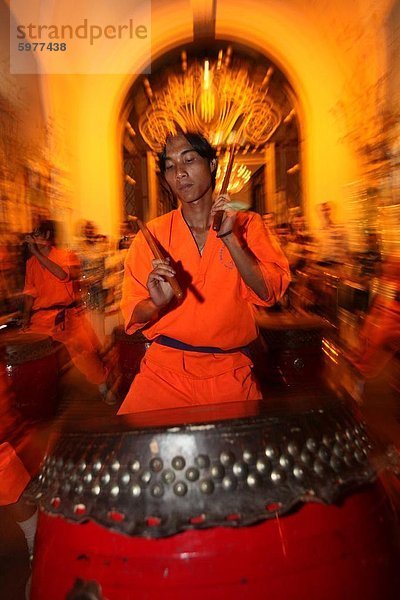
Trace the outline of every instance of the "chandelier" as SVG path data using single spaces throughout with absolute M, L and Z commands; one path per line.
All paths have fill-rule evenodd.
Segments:
M 268 96 L 268 84 L 273 71 L 270 66 L 261 84 L 250 80 L 247 64 L 230 65 L 230 47 L 224 59 L 221 50 L 215 63 L 208 60 L 203 62 L 195 61 L 188 69 L 186 53 L 182 52 L 182 73 L 170 74 L 165 86 L 153 93 L 149 80 L 145 79 L 145 90 L 150 104 L 140 118 L 138 124 L 141 135 L 153 151 L 160 152 L 165 144 L 166 137 L 179 131 L 197 131 L 205 135 L 212 145 L 222 147 L 235 143 L 242 147 L 246 143 L 256 147 L 265 144 L 275 131 L 281 122 L 281 113 Z
M 235 162 L 232 167 L 232 171 L 229 180 L 228 188 L 227 192 L 230 194 L 235 194 L 241 191 L 251 177 L 251 170 L 243 164 Z M 223 160 L 218 166 L 218 169 L 216 179 L 216 189 L 221 189 L 224 178 L 227 165 L 227 160 Z

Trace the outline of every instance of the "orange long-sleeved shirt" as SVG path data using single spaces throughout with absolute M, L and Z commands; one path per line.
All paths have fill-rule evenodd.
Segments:
M 175 266 L 177 279 L 184 291 L 184 299 L 180 302 L 173 300 L 162 312 L 157 320 L 146 324 L 143 333 L 151 340 L 163 334 L 194 346 L 208 346 L 221 348 L 225 350 L 246 345 L 254 339 L 257 334 L 252 305 L 268 306 L 273 304 L 282 296 L 290 280 L 288 262 L 281 250 L 272 244 L 260 216 L 253 212 L 238 213 L 235 225 L 235 232 L 243 246 L 247 246 L 256 258 L 271 295 L 266 301 L 261 300 L 244 282 L 227 248 L 211 229 L 201 256 L 180 208 L 149 222 L 148 227 Z M 140 301 L 149 298 L 147 279 L 152 267 L 152 253 L 140 232 L 130 247 L 126 259 L 121 308 L 127 325 L 130 321 L 133 310 Z M 137 323 L 129 328 L 128 333 L 132 333 L 144 325 Z
M 53 305 L 68 305 L 75 300 L 74 296 L 73 283 L 69 278 L 65 281 L 61 281 L 40 264 L 39 260 L 33 255 L 27 262 L 26 269 L 25 284 L 23 292 L 25 294 L 34 297 L 33 310 L 37 310 L 41 308 L 47 308 Z M 68 273 L 70 266 L 79 266 L 79 260 L 75 254 L 66 250 L 53 247 L 50 252 L 48 258 L 60 266 Z

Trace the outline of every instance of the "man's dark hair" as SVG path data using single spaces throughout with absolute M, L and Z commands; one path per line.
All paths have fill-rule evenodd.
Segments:
M 216 150 L 203 135 L 195 132 L 188 132 L 178 131 L 177 135 L 183 135 L 195 151 L 202 157 L 207 159 L 211 165 L 211 160 L 217 160 Z M 169 137 L 175 137 L 175 135 L 169 135 L 162 152 L 158 154 L 159 165 L 161 173 L 164 175 L 166 168 L 166 144 Z M 211 174 L 212 189 L 215 190 L 216 181 L 217 167 Z
M 56 243 L 56 222 L 53 220 L 43 220 L 34 231 L 34 234 L 42 236 L 48 239 L 53 247 Z

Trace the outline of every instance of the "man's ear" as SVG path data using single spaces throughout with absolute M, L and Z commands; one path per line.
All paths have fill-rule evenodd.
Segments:
M 216 160 L 215 158 L 210 161 L 210 167 L 211 173 L 214 173 L 216 171 L 217 167 L 217 158 Z

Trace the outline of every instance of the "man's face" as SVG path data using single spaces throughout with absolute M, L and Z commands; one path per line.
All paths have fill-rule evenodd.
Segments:
M 169 138 L 166 145 L 165 178 L 172 191 L 182 202 L 188 204 L 200 200 L 209 193 L 212 194 L 212 188 L 211 173 L 216 167 L 216 162 L 214 161 L 210 164 L 207 158 L 201 157 L 193 148 L 183 135 L 182 134 Z

